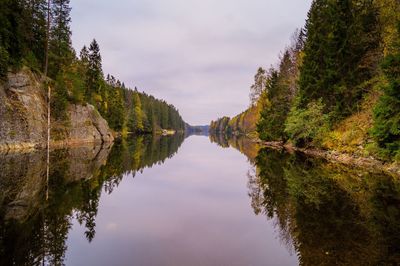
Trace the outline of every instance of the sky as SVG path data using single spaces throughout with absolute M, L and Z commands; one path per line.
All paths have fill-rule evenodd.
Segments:
M 103 69 L 105 74 L 109 73 L 124 82 L 127 87 L 135 88 L 165 100 L 177 108 L 185 121 L 192 125 L 205 125 L 219 117 L 226 116 L 232 117 L 245 110 L 249 105 L 249 89 L 253 81 L 257 68 L 261 66 L 266 68 L 277 64 L 280 52 L 290 43 L 290 37 L 296 29 L 303 26 L 312 0 L 125 0 L 72 0 L 71 24 L 73 45 L 78 54 L 83 45 L 89 45 L 93 38 L 98 41 L 103 61 Z

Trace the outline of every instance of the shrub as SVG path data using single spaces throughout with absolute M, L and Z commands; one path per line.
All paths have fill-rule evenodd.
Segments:
M 285 132 L 294 143 L 297 146 L 304 146 L 312 142 L 317 145 L 320 145 L 324 135 L 328 130 L 328 116 L 323 113 L 324 105 L 322 104 L 322 100 L 317 100 L 319 101 L 309 103 L 305 109 L 299 108 L 295 105 L 291 110 L 285 124 Z
M 5 78 L 7 73 L 8 67 L 9 55 L 6 49 L 3 48 L 5 47 L 0 46 L 0 80 Z

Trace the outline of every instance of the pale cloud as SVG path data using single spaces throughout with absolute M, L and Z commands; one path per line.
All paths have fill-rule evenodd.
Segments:
M 98 40 L 103 58 L 103 66 L 105 73 L 111 73 L 124 81 L 127 86 L 134 87 L 174 104 L 180 111 L 185 120 L 192 124 L 208 124 L 210 120 L 225 115 L 232 116 L 244 110 L 248 105 L 248 92 L 256 69 L 260 66 L 266 67 L 276 63 L 280 51 L 284 48 L 295 29 L 303 26 L 311 1 L 285 0 L 218 0 L 132 0 L 100 1 L 78 0 L 72 2 L 72 26 L 74 47 L 78 50 L 94 38 Z

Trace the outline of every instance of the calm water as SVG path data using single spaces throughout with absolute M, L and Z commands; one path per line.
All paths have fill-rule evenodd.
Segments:
M 343 265 L 396 265 L 400 263 L 400 181 L 387 176 L 354 170 L 297 155 L 262 149 L 245 139 L 228 139 L 221 137 L 192 136 L 187 138 L 178 135 L 171 137 L 142 137 L 116 143 L 110 147 L 84 147 L 51 152 L 51 178 L 46 180 L 45 153 L 0 155 L 0 198 L 1 202 L 0 265 L 30 265 L 39 264 L 60 265 Z

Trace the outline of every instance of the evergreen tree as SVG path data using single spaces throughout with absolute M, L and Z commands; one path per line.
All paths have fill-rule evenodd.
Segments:
M 124 100 L 123 102 L 122 92 L 121 88 L 115 87 L 110 87 L 110 96 L 108 100 L 108 102 L 107 119 L 111 128 L 117 131 L 122 131 L 123 127 L 124 128 L 125 117 Z
M 89 61 L 89 52 L 86 46 L 87 45 L 84 45 L 80 52 L 80 59 L 83 65 L 84 64 L 87 68 Z
M 59 72 L 63 70 L 65 67 L 70 65 L 74 57 L 72 46 L 70 25 L 71 21 L 70 15 L 71 9 L 69 5 L 70 0 L 52 0 L 52 4 L 51 9 L 52 19 L 49 46 L 49 77 L 55 78 Z
M 44 64 L 45 57 L 45 53 L 47 22 L 47 0 L 26 0 L 22 2 L 24 6 L 22 17 L 23 15 L 24 35 L 27 45 L 24 49 L 25 57 L 26 64 L 33 68 L 37 70 L 41 70 Z
M 46 35 L 46 9 L 45 0 L 0 0 L 0 50 L 1 56 L 0 61 L 0 76 L 4 77 L 5 73 L 10 66 L 17 69 L 24 64 L 39 71 L 44 61 L 44 50 Z
M 102 61 L 100 53 L 100 49 L 98 44 L 95 38 L 89 46 L 88 61 L 88 66 L 86 74 L 86 91 L 85 95 L 87 100 L 90 101 L 92 93 L 100 93 L 100 89 L 102 84 L 103 77 L 102 68 Z
M 277 140 L 276 135 L 273 129 L 276 122 L 282 124 L 282 121 L 277 121 L 273 119 L 271 120 L 272 115 L 274 115 L 271 100 L 274 96 L 277 86 L 279 74 L 277 70 L 271 68 L 266 78 L 265 84 L 265 88 L 262 93 L 260 100 L 261 107 L 260 118 L 257 124 L 257 130 L 259 134 L 260 139 L 265 140 Z
M 384 89 L 384 93 L 381 97 L 374 111 L 374 127 L 372 131 L 373 135 L 381 148 L 385 149 L 390 156 L 395 156 L 396 160 L 400 160 L 400 36 L 400 21 L 398 24 L 398 38 L 396 41 L 397 48 L 393 54 L 389 54 L 385 59 L 382 67 L 389 84 Z
M 139 95 L 137 91 L 135 91 L 133 95 L 133 101 L 134 111 L 130 118 L 131 120 L 131 130 L 134 132 L 143 132 L 144 128 L 143 123 L 143 116 L 142 107 Z
M 325 0 L 315 0 L 309 12 L 306 25 L 307 39 L 305 46 L 305 55 L 300 76 L 300 104 L 303 109 L 308 103 L 322 98 L 327 112 L 334 111 L 334 118 L 338 119 L 353 112 L 357 106 L 363 92 L 361 84 L 372 77 L 376 69 L 379 58 L 379 45 L 380 39 L 377 20 L 378 13 L 371 0 L 358 1 L 354 0 L 335 1 Z

